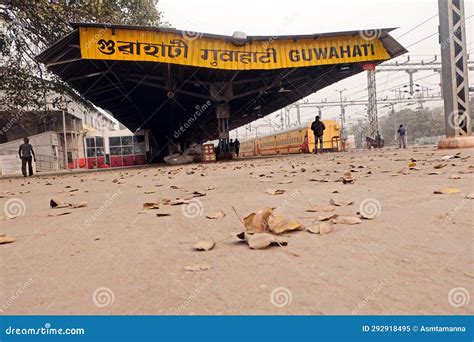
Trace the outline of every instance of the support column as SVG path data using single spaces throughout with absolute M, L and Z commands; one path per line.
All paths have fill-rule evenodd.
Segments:
M 300 104 L 298 103 L 294 106 L 296 106 L 297 112 L 297 120 L 298 126 L 301 126 L 301 119 L 300 108 Z
M 440 141 L 438 148 L 474 147 L 474 137 L 472 136 L 471 119 L 471 111 L 469 99 L 469 91 L 467 58 L 464 5 L 464 0 L 438 0 L 440 25 L 439 28 L 439 40 L 441 49 L 443 94 L 444 101 L 445 121 L 446 134 L 447 138 Z
M 368 111 L 369 133 L 370 138 L 374 138 L 379 128 L 378 125 L 377 101 L 376 84 L 376 77 L 375 64 L 368 63 L 363 66 L 365 71 L 367 69 L 368 91 Z
M 229 103 L 231 99 L 233 94 L 232 89 L 232 84 L 222 83 L 215 83 L 210 86 L 211 98 L 215 100 L 216 106 L 216 114 L 218 129 L 219 149 L 219 159 L 226 159 L 230 157 L 229 144 L 229 127 L 230 111 L 230 107 Z

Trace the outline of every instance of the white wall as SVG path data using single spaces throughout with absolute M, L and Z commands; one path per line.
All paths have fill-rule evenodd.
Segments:
M 17 156 L 19 155 L 0 155 L 0 175 L 2 176 L 13 175 L 21 175 L 21 164 L 22 166 L 21 159 Z M 35 169 L 34 164 L 33 162 L 33 169 Z

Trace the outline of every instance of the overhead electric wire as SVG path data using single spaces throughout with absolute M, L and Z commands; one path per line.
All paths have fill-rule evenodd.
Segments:
M 415 30 L 429 21 L 438 16 L 438 13 L 436 13 L 436 14 L 430 17 L 421 23 L 411 29 L 398 37 L 395 39 L 397 40 L 403 37 L 409 33 Z

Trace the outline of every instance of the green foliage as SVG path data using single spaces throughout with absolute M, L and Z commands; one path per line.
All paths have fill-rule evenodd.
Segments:
M 0 5 L 0 19 L 6 23 L 6 30 L 0 36 L 0 77 L 2 81 L 0 85 L 0 110 L 18 110 L 27 106 L 33 110 L 41 110 L 44 105 L 44 95 L 49 90 L 59 94 L 75 94 L 69 86 L 47 71 L 34 57 L 72 30 L 69 23 L 74 22 L 92 22 L 108 24 L 119 24 L 153 26 L 168 26 L 162 20 L 162 14 L 157 10 L 158 0 L 89 0 L 85 1 L 71 0 L 40 0 L 34 1 L 19 0 L 15 1 L 7 1 L 4 5 Z
M 397 130 L 402 123 L 407 131 L 408 142 L 413 143 L 417 138 L 445 135 L 444 116 L 444 110 L 441 108 L 434 108 L 432 109 L 426 108 L 422 110 L 403 109 L 397 112 L 382 116 L 379 116 L 379 123 L 380 133 L 386 145 L 396 144 L 397 140 Z M 356 135 L 356 142 L 360 143 L 361 137 L 364 141 L 368 131 L 367 120 L 361 120 L 350 127 L 349 134 Z

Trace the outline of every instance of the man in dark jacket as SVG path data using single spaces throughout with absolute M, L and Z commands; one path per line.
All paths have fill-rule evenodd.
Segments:
M 406 129 L 402 126 L 404 125 L 400 125 L 400 126 L 397 132 L 399 135 L 399 148 L 406 148 Z
M 238 139 L 236 138 L 234 142 L 235 155 L 236 153 L 237 158 L 239 157 L 240 149 L 240 143 Z
M 318 142 L 319 140 L 321 152 L 323 149 L 323 136 L 325 128 L 324 122 L 320 121 L 320 116 L 316 116 L 314 121 L 311 126 L 311 130 L 314 132 L 315 140 L 315 152 L 313 153 L 317 154 L 318 146 Z
M 32 176 L 33 174 L 32 160 L 36 161 L 35 154 L 33 148 L 31 144 L 29 144 L 29 138 L 25 138 L 23 139 L 24 143 L 20 145 L 19 150 L 19 156 L 22 161 L 22 173 L 24 177 L 27 177 L 26 167 L 28 163 L 28 170 L 29 176 Z

